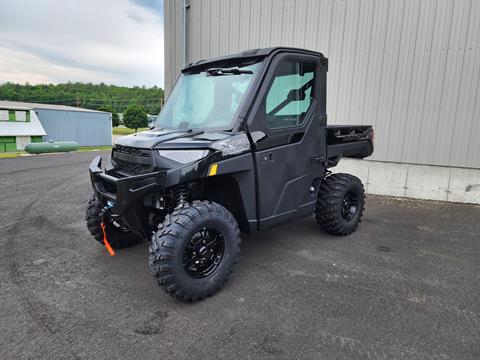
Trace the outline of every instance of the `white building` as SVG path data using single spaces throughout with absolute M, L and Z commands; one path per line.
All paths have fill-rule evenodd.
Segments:
M 0 104 L 0 152 L 6 152 L 10 151 L 23 150 L 25 146 L 31 142 L 41 142 L 46 133 L 35 112 L 32 108 L 28 107 L 11 105 L 7 106 Z

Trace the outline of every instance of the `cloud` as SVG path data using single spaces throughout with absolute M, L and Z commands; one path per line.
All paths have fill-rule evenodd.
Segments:
M 24 2 L 20 1 L 0 1 L 0 81 L 40 83 L 49 82 L 57 83 L 66 81 L 101 82 L 132 86 L 132 85 L 163 86 L 163 15 L 163 4 L 160 11 L 155 6 L 121 0 L 119 1 L 67 1 L 63 2 L 47 1 Z
M 129 11 L 128 10 L 127 15 L 128 17 L 134 21 L 140 24 L 144 24 L 146 21 L 146 19 L 137 13 Z

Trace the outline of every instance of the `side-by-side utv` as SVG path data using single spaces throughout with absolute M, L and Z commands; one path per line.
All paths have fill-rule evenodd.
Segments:
M 103 165 L 100 155 L 90 164 L 90 174 L 94 192 L 86 212 L 87 227 L 94 238 L 112 250 L 131 246 L 145 240 L 150 240 L 149 261 L 152 273 L 166 292 L 183 301 L 201 300 L 219 290 L 228 279 L 240 254 L 240 232 L 251 232 L 276 226 L 314 214 L 317 222 L 326 232 L 337 235 L 347 235 L 356 229 L 361 219 L 365 201 L 363 185 L 357 177 L 346 174 L 332 174 L 328 169 L 334 167 L 342 157 L 364 158 L 373 153 L 373 130 L 371 126 L 327 126 L 326 95 L 328 61 L 321 53 L 293 48 L 270 48 L 247 51 L 233 55 L 189 64 L 182 71 L 164 107 L 151 130 L 119 138 L 115 143 L 110 159 Z

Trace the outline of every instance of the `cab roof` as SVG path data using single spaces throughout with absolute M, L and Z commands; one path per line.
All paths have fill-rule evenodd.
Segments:
M 268 48 L 261 48 L 249 50 L 234 54 L 210 59 L 202 60 L 190 63 L 182 69 L 182 73 L 196 71 L 211 67 L 212 65 L 217 66 L 234 62 L 240 60 L 245 60 L 246 63 L 250 60 L 255 61 L 268 56 L 275 52 L 287 52 L 310 55 L 316 56 L 321 58 L 323 63 L 328 68 L 328 60 L 322 53 L 311 50 L 289 47 L 272 47 Z

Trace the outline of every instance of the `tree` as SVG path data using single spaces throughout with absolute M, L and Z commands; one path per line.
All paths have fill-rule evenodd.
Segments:
M 120 125 L 120 121 L 119 114 L 114 110 L 113 109 L 112 116 L 112 126 L 114 127 L 118 127 Z
M 138 105 L 129 105 L 125 111 L 123 115 L 123 123 L 127 128 L 135 129 L 136 133 L 138 128 L 147 127 L 148 125 L 148 119 L 147 114 L 145 110 L 142 106 Z
M 98 108 L 98 111 L 110 112 L 112 115 L 112 127 L 117 127 L 120 125 L 120 121 L 118 113 L 115 110 L 111 105 L 105 105 Z
M 62 84 L 52 84 L 22 85 L 11 83 L 0 84 L 0 99 L 4 100 L 33 102 L 73 106 L 79 105 L 87 109 L 97 110 L 103 106 L 110 106 L 117 112 L 124 112 L 129 103 L 141 104 L 149 114 L 158 114 L 160 110 L 164 95 L 163 89 L 156 86 L 150 88 L 134 87 L 124 87 L 112 85 L 85 83 L 75 83 L 70 81 Z

